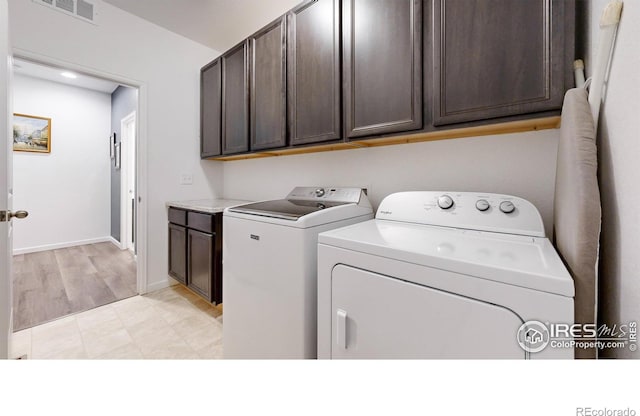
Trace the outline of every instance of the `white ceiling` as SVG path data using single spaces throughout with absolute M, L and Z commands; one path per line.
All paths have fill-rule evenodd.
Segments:
M 223 52 L 296 5 L 302 0 L 104 0 L 105 2 L 174 32 L 218 51 Z
M 48 66 L 24 60 L 18 58 L 14 58 L 14 63 L 13 70 L 14 74 L 22 75 L 56 82 L 111 94 L 119 85 L 118 83 L 72 71 L 67 71 L 77 75 L 77 78 L 73 79 L 64 77 L 60 74 L 68 70 L 65 69 Z
M 302 0 L 104 0 L 105 2 L 178 34 L 221 52 L 225 51 L 298 4 Z M 60 76 L 65 69 L 48 66 L 25 60 L 14 58 L 14 73 L 107 93 L 111 94 L 120 84 L 80 73 L 76 79 L 71 79 Z

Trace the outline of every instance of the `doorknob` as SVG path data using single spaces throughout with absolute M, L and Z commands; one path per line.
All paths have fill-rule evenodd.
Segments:
M 28 212 L 23 210 L 13 212 L 9 211 L 0 211 L 0 222 L 10 221 L 13 218 L 23 219 L 27 217 L 29 214 Z

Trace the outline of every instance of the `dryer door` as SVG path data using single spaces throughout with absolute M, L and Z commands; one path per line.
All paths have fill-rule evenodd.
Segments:
M 343 265 L 338 265 L 332 271 L 332 358 L 405 358 L 409 359 L 450 358 L 525 358 L 525 353 L 518 344 L 516 337 L 518 329 L 523 322 L 514 312 L 499 306 Z

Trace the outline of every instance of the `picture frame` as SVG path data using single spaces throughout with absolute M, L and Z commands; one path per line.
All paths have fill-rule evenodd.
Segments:
M 120 170 L 121 164 L 121 143 L 117 143 L 116 145 L 115 143 L 115 150 L 114 165 L 116 170 Z
M 16 151 L 26 152 L 51 153 L 51 118 L 17 113 L 13 113 L 13 150 Z
M 110 158 L 112 161 L 115 157 L 115 148 L 116 138 L 116 134 L 115 132 L 110 136 L 109 141 L 110 139 Z

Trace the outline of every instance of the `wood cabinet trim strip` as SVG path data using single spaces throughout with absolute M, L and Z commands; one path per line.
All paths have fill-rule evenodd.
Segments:
M 560 125 L 560 116 L 548 117 L 502 123 L 453 129 L 419 133 L 363 140 L 306 147 L 285 149 L 273 151 L 212 158 L 208 160 L 229 161 L 300 154 L 342 150 L 370 147 L 394 145 L 430 141 L 464 138 L 515 133 L 551 129 L 557 129 Z

